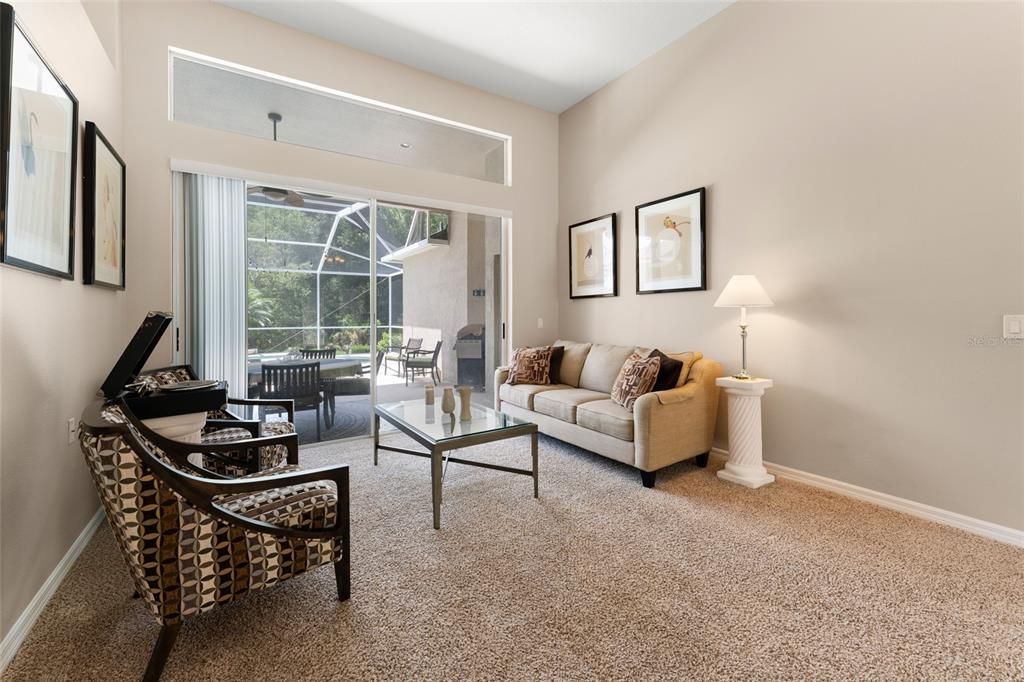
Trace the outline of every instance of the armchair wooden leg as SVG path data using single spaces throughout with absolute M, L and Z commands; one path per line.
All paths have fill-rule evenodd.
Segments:
M 143 677 L 143 682 L 155 682 L 159 680 L 169 655 L 173 647 L 181 626 L 181 622 L 170 625 L 164 625 L 161 629 Z
M 334 564 L 336 579 L 336 583 L 339 601 L 346 601 L 350 599 L 351 587 L 350 564 L 348 556 L 348 551 L 346 548 L 344 557 Z
M 706 452 L 695 457 L 694 462 L 698 467 L 703 468 L 707 467 L 709 459 L 709 452 Z
M 317 442 L 321 442 L 321 426 L 320 422 L 321 416 L 321 406 L 317 403 L 316 412 L 316 424 Z
M 647 488 L 654 488 L 656 476 L 656 472 L 654 471 L 649 472 L 640 470 L 640 472 L 643 486 Z

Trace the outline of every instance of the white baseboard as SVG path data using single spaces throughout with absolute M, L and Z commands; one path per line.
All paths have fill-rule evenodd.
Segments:
M 71 568 L 105 518 L 101 507 L 90 520 L 29 603 L 0 644 L 0 674 L 4 671 L 15 655 L 48 602 L 66 577 Z
M 1015 546 L 1024 548 L 1024 531 L 981 520 L 921 503 L 880 492 L 766 461 L 764 465 L 768 472 L 779 478 L 784 478 L 853 498 L 931 521 L 963 530 L 984 537 Z M 729 451 L 719 448 L 713 448 L 711 456 L 727 460 Z

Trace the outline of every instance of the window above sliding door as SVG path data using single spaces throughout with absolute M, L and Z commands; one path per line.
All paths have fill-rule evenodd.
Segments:
M 284 143 L 508 185 L 508 136 L 322 87 L 175 49 L 170 50 L 171 75 L 170 116 L 173 121 L 272 140 Z

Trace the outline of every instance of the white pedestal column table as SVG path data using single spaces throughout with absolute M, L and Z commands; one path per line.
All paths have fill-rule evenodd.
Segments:
M 758 378 L 742 380 L 731 377 L 716 378 L 716 384 L 725 390 L 728 397 L 728 424 L 729 458 L 724 468 L 716 472 L 719 478 L 755 489 L 774 481 L 775 477 L 767 472 L 763 465 L 761 399 L 766 389 L 773 387 L 773 380 Z

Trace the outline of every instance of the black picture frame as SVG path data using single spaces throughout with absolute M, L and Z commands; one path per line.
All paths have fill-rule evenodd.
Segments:
M 88 120 L 85 125 L 83 164 L 83 283 L 118 290 L 126 290 L 126 166 L 124 161 L 94 122 Z M 119 254 L 120 282 L 104 281 L 97 272 L 96 258 L 100 250 L 97 246 L 99 228 L 107 228 L 97 225 L 97 211 L 98 205 L 97 192 L 106 191 L 97 184 L 101 173 L 97 166 L 99 159 L 98 154 L 108 153 L 120 168 L 120 201 L 116 202 L 116 207 L 119 212 L 117 223 L 119 227 L 119 244 L 114 245 Z
M 651 201 L 635 206 L 635 220 L 636 242 L 635 248 L 636 294 L 653 294 L 707 290 L 707 231 L 706 208 L 706 187 L 701 187 Z M 673 202 L 677 203 L 688 197 L 694 197 L 697 203 L 696 214 L 699 218 L 699 232 L 697 242 L 700 254 L 691 260 L 699 266 L 699 282 L 688 286 L 668 286 L 661 288 L 644 288 L 642 284 L 643 277 L 641 252 L 642 212 L 664 204 L 667 209 Z
M 70 89 L 45 59 L 38 47 L 17 20 L 12 5 L 0 2 L 0 263 L 45 275 L 70 280 L 74 280 L 75 246 L 75 210 L 78 152 L 79 102 Z M 71 106 L 71 118 L 68 133 L 70 137 L 70 179 L 66 195 L 54 199 L 67 209 L 68 219 L 66 238 L 68 245 L 66 269 L 59 269 L 15 255 L 12 248 L 13 227 L 11 223 L 10 186 L 12 175 L 12 120 L 14 104 L 14 45 L 16 36 L 23 38 L 38 60 L 63 92 Z M 33 168 L 35 164 L 34 150 L 31 140 L 32 123 L 38 123 L 39 117 L 30 112 L 28 128 L 30 134 L 28 148 L 33 151 L 32 162 Z M 18 152 L 29 158 L 23 149 Z
M 591 298 L 613 297 L 618 296 L 618 252 L 617 229 L 617 213 L 610 213 L 573 224 L 568 227 L 569 249 L 569 292 L 571 300 Z M 575 231 L 587 228 L 592 225 L 596 226 L 605 220 L 610 220 L 611 250 L 611 290 L 603 292 L 582 294 L 574 293 L 579 285 L 576 268 L 576 250 Z

